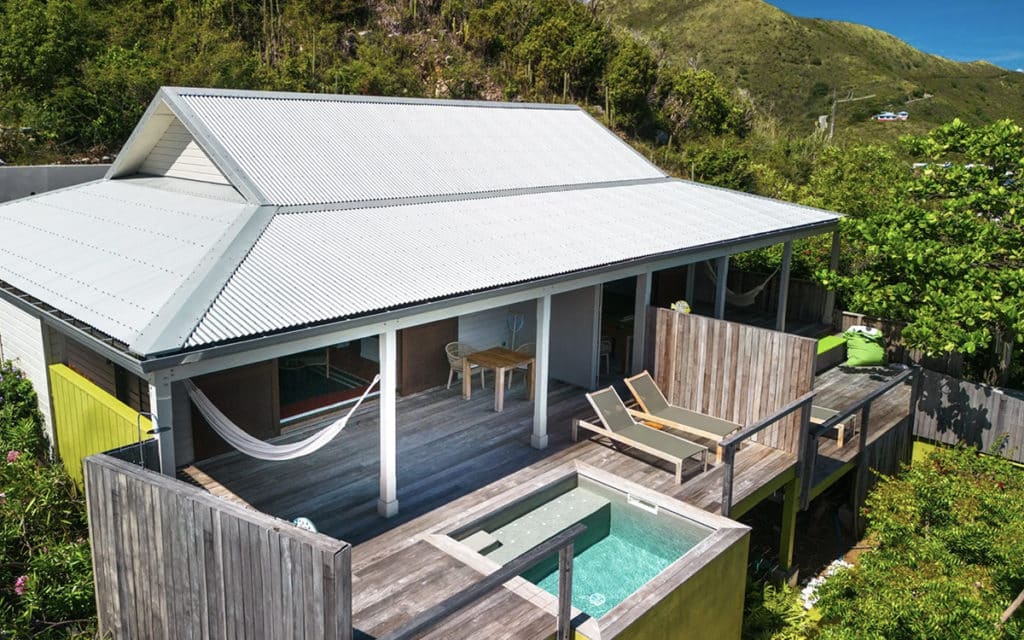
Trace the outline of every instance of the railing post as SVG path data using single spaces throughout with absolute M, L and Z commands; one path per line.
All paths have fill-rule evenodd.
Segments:
M 854 522 L 855 534 L 859 536 L 863 533 L 863 523 L 860 513 L 860 501 L 862 496 L 866 494 L 868 475 L 868 456 L 866 451 L 870 414 L 871 401 L 864 405 L 861 414 L 861 422 L 860 426 L 857 473 L 855 478 L 854 499 Z
M 732 503 L 734 463 L 736 444 L 728 444 L 723 449 L 723 464 L 722 497 L 721 514 L 725 517 L 729 517 L 731 513 Z
M 559 550 L 559 575 L 558 598 L 557 640 L 569 640 L 572 632 L 571 627 L 572 581 L 574 546 L 573 541 Z
M 908 441 L 907 452 L 904 454 L 902 462 L 909 463 L 912 458 L 913 444 L 914 438 L 916 434 L 916 415 L 922 383 L 923 371 L 920 366 L 913 366 L 914 371 L 912 379 L 912 388 L 908 413 Z
M 815 440 L 811 435 L 811 412 L 812 400 L 809 400 L 801 406 L 799 439 L 798 444 L 798 459 L 797 470 L 800 478 L 799 483 L 799 501 L 802 506 L 810 498 L 805 498 L 805 494 L 809 494 L 811 477 L 813 476 L 813 467 L 808 464 L 814 457 L 810 451 L 811 441 Z

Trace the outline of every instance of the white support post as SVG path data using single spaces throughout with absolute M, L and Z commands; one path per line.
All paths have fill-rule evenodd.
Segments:
M 776 331 L 783 332 L 785 331 L 787 309 L 788 305 L 788 292 L 790 281 L 791 264 L 793 244 L 791 240 L 784 243 L 784 247 L 780 273 L 780 277 L 776 323 Z
M 716 261 L 716 272 L 717 282 L 714 305 L 714 317 L 717 319 L 724 319 L 727 289 L 727 284 L 729 264 L 729 256 L 721 256 Z
M 644 364 L 646 321 L 647 308 L 650 303 L 652 284 L 652 275 L 650 271 L 637 276 L 633 322 L 632 352 L 630 356 L 630 374 L 636 374 L 643 370 Z
M 838 270 L 840 253 L 840 232 L 837 228 L 833 233 L 830 260 L 830 268 L 833 272 Z M 826 295 L 824 310 L 822 320 L 824 324 L 832 325 L 835 305 L 835 291 L 829 290 Z
M 153 430 L 158 446 L 160 469 L 162 474 L 174 477 L 176 471 L 176 462 L 174 442 L 174 416 L 172 386 L 169 376 L 162 376 L 150 382 L 149 389 L 150 410 L 152 415 Z
M 685 289 L 685 299 L 691 307 L 694 305 L 695 285 L 697 267 L 697 263 L 692 263 L 687 266 L 687 271 Z
M 550 346 L 551 300 L 550 295 L 545 295 L 537 299 L 536 306 L 537 317 L 534 374 L 534 405 L 533 432 L 531 438 L 531 445 L 537 449 L 545 449 L 548 444 L 547 422 L 548 398 L 548 375 Z
M 599 284 L 592 287 L 593 293 L 593 307 L 592 328 L 593 338 L 591 366 L 591 375 L 590 390 L 597 389 L 599 383 L 601 362 L 601 357 L 600 353 L 602 333 L 601 319 L 603 300 L 603 284 Z
M 398 513 L 397 486 L 397 431 L 396 408 L 397 366 L 397 338 L 395 329 L 389 329 L 379 336 L 380 393 L 379 398 L 380 458 L 380 464 L 378 512 L 383 517 L 390 518 Z

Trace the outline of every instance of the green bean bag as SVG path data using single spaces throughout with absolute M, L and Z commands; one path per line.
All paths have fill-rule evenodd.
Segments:
M 857 326 L 849 329 L 842 335 L 847 341 L 847 366 L 874 366 L 885 365 L 887 360 L 883 335 L 880 330 Z

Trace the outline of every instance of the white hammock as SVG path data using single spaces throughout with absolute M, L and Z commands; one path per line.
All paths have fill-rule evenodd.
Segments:
M 244 431 L 223 414 L 203 392 L 190 379 L 184 382 L 190 399 L 215 432 L 233 447 L 246 455 L 263 460 L 278 461 L 289 460 L 314 453 L 336 437 L 345 427 L 351 417 L 379 381 L 380 376 L 377 375 L 347 414 L 309 438 L 298 442 L 276 445 L 259 440 Z
M 748 291 L 738 293 L 732 291 L 726 287 L 726 300 L 730 305 L 738 307 L 747 307 L 753 305 L 756 298 L 770 282 L 779 271 L 781 267 L 777 267 L 763 282 Z M 705 261 L 704 263 L 710 278 L 713 283 L 717 286 L 717 275 L 709 262 Z

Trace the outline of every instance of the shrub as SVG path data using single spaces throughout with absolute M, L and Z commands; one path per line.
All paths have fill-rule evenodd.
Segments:
M 50 460 L 35 393 L 30 382 L 8 361 L 0 367 L 0 511 L 0 632 L 2 638 L 53 638 L 93 633 L 95 625 L 92 573 L 85 506 L 80 492 L 61 465 Z
M 813 636 L 816 628 L 816 622 L 809 611 L 805 609 L 797 591 L 785 585 L 775 586 L 767 582 L 753 581 L 748 582 L 745 601 L 742 637 L 747 640 L 802 640 Z
M 1024 637 L 1024 624 L 1017 618 L 998 628 L 999 616 L 1024 586 L 1024 474 L 1005 460 L 964 448 L 935 450 L 923 463 L 916 464 L 897 478 L 883 478 L 867 500 L 864 512 L 868 522 L 868 538 L 874 549 L 862 555 L 856 568 L 839 572 L 823 585 L 817 605 L 823 616 L 822 638 L 833 639 L 995 639 Z

